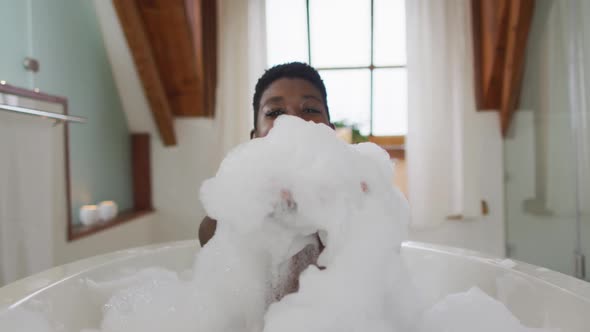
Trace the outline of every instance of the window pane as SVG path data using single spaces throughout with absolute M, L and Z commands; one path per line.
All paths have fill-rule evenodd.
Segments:
M 306 0 L 266 0 L 267 62 L 269 67 L 278 64 L 295 61 L 308 62 L 307 25 Z
M 364 0 L 309 0 L 310 9 L 311 59 L 312 65 L 316 67 L 366 66 L 370 65 L 370 1 Z
M 332 122 L 345 122 L 349 125 L 357 125 L 362 134 L 368 135 L 370 131 L 370 73 L 368 69 L 352 69 L 348 70 L 325 70 L 320 72 L 327 89 L 328 106 Z
M 373 136 L 405 135 L 407 132 L 407 89 L 406 68 L 395 68 L 393 69 L 375 69 L 373 76 L 374 81 L 373 128 Z
M 374 63 L 376 66 L 393 65 L 406 65 L 406 43 L 405 0 L 374 0 Z

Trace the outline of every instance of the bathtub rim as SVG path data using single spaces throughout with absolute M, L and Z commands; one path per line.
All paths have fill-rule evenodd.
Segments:
M 77 277 L 84 273 L 103 266 L 141 256 L 152 254 L 162 251 L 194 248 L 196 253 L 200 247 L 196 240 L 181 241 L 161 243 L 116 251 L 109 253 L 90 257 L 55 267 L 19 280 L 4 286 L 0 288 L 0 309 L 16 307 L 49 288 Z M 411 241 L 404 241 L 401 246 L 402 258 L 404 252 L 412 252 L 422 254 L 435 254 L 445 256 L 450 256 L 482 264 L 489 265 L 537 282 L 566 293 L 590 304 L 590 283 L 559 272 L 511 259 L 513 266 L 508 266 L 506 259 L 472 250 L 435 244 Z
M 402 243 L 402 251 L 415 250 L 457 257 L 471 261 L 493 266 L 500 269 L 532 281 L 537 282 L 549 287 L 566 293 L 590 305 L 590 282 L 585 281 L 563 273 L 510 258 L 502 258 L 492 255 L 468 249 L 428 243 L 411 241 L 406 241 Z M 514 263 L 513 267 L 506 264 L 508 260 Z
M 84 273 L 103 266 L 145 255 L 156 253 L 162 251 L 185 248 L 194 248 L 196 253 L 200 247 L 197 240 L 184 240 L 180 241 L 166 242 L 114 251 L 109 253 L 92 256 L 54 267 L 18 280 L 12 283 L 0 287 L 0 310 L 4 308 L 10 309 L 18 306 L 38 294 L 49 288 L 77 277 Z

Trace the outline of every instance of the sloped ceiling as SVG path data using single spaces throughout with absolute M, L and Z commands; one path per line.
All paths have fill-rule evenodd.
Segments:
M 210 117 L 214 116 L 217 54 L 217 24 L 215 0 L 113 0 L 114 5 L 130 49 L 155 121 L 164 144 L 168 146 L 176 144 L 176 135 L 174 129 L 174 117 Z

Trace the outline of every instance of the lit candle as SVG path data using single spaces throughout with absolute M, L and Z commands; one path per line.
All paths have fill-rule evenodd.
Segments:
M 83 225 L 90 225 L 98 221 L 99 219 L 98 207 L 95 205 L 85 205 L 80 208 L 79 215 L 80 220 Z
M 117 204 L 113 201 L 104 201 L 99 204 L 98 211 L 101 220 L 106 221 L 106 220 L 110 220 L 116 217 L 118 212 L 118 208 Z

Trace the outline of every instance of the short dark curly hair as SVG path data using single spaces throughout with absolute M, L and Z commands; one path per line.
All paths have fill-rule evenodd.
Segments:
M 277 65 L 265 71 L 265 72 L 259 79 L 256 85 L 252 103 L 254 111 L 254 129 L 257 129 L 257 121 L 261 97 L 265 90 L 275 81 L 282 78 L 302 79 L 307 81 L 317 88 L 322 96 L 328 119 L 330 119 L 327 102 L 327 93 L 324 83 L 316 69 L 305 63 L 297 62 L 288 63 Z

